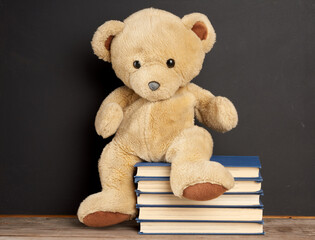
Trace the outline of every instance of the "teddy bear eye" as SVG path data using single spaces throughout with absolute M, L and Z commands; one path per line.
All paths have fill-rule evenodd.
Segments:
M 134 68 L 139 69 L 141 66 L 140 62 L 137 60 L 133 62 L 133 64 Z
M 166 63 L 169 68 L 173 68 L 175 65 L 175 60 L 173 59 L 168 59 Z

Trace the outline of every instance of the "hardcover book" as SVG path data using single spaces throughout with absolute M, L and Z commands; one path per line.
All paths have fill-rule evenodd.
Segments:
M 210 160 L 220 163 L 227 168 L 234 177 L 238 177 L 240 178 L 244 177 L 253 178 L 259 177 L 259 170 L 261 166 L 258 156 L 213 156 Z M 170 176 L 170 169 L 171 163 L 160 163 L 162 162 L 154 163 L 142 162 L 136 164 L 135 167 L 137 167 L 137 176 L 141 176 L 143 177 L 147 176 L 152 177 L 165 177 Z
M 260 206 L 260 196 L 262 192 L 255 194 L 224 194 L 218 198 L 206 201 L 197 201 L 186 199 L 182 199 L 177 197 L 172 194 L 163 194 L 155 193 L 149 194 L 138 192 L 137 203 L 139 205 L 153 205 L 176 206 Z
M 253 207 L 251 206 L 235 206 L 231 207 L 225 206 L 211 206 L 203 207 L 205 206 L 183 207 L 171 207 L 156 205 L 157 206 L 150 205 L 152 206 L 137 205 L 139 209 L 139 220 L 184 220 L 189 221 L 193 220 L 197 221 L 199 220 L 214 221 L 262 221 L 263 206 L 261 205 Z
M 142 177 L 136 176 L 134 177 L 135 183 L 138 183 L 138 187 L 137 190 L 144 192 L 155 192 L 168 193 L 172 193 L 171 186 L 170 187 L 169 177 Z M 235 178 L 235 184 L 233 188 L 226 192 L 229 193 L 253 193 L 257 192 L 261 190 L 261 182 L 264 180 L 260 177 L 256 177 L 258 178 Z
M 176 222 L 166 221 L 153 221 L 137 220 L 140 224 L 140 230 L 139 234 L 176 234 L 186 235 L 199 234 L 208 234 L 227 235 L 236 234 L 249 235 L 247 234 L 255 235 L 264 234 L 263 229 L 263 221 L 253 222 L 229 222 L 197 221 L 193 222 L 181 221 Z

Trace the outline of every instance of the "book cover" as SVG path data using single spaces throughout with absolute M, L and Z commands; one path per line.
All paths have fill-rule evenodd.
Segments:
M 134 176 L 134 182 L 137 183 L 140 181 L 169 181 L 170 179 L 170 177 L 157 177 L 141 176 Z M 259 177 L 253 178 L 246 177 L 242 178 L 234 178 L 235 181 L 247 181 L 262 182 L 263 180 L 263 179 L 260 174 L 260 176 Z
M 228 167 L 246 167 L 261 168 L 261 164 L 258 156 L 212 156 L 210 160 L 211 161 L 215 161 L 221 163 L 223 166 Z M 136 166 L 134 167 L 156 166 L 168 167 L 172 165 L 170 163 L 162 162 L 140 162 L 134 165 Z
M 253 195 L 251 194 L 257 195 L 255 194 L 262 196 L 264 196 L 264 194 L 263 190 L 258 190 L 260 191 L 250 192 L 226 192 L 222 194 L 225 195 Z M 142 194 L 173 194 L 173 192 L 146 192 L 136 189 L 135 191 L 137 196 L 140 196 Z

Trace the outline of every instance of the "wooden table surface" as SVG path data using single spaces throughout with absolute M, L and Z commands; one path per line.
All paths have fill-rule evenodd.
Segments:
M 183 240 L 188 239 L 315 239 L 315 219 L 285 219 L 271 218 L 264 219 L 265 223 L 264 227 L 265 235 L 252 236 L 236 235 L 227 236 L 219 235 L 138 235 L 138 225 L 135 221 L 131 221 L 107 228 L 89 228 L 80 223 L 75 217 L 0 217 L 0 239 L 54 239 L 108 239 L 144 239 L 179 239 Z

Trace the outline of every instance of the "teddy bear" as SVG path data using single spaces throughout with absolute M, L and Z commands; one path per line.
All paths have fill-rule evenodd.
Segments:
M 216 198 L 234 186 L 234 180 L 231 174 L 220 164 L 209 160 L 213 150 L 213 139 L 207 130 L 194 124 L 195 117 L 203 124 L 219 132 L 229 131 L 237 125 L 238 121 L 237 111 L 231 101 L 224 97 L 215 95 L 190 82 L 200 73 L 206 52 L 210 51 L 215 42 L 216 34 L 208 18 L 200 13 L 193 13 L 180 18 L 166 11 L 150 8 L 136 12 L 127 18 L 123 22 L 114 20 L 106 22 L 98 28 L 93 37 L 91 44 L 95 54 L 101 59 L 111 63 L 116 75 L 126 85 L 118 88 L 108 95 L 102 103 L 96 115 L 95 126 L 97 134 L 105 138 L 115 134 L 111 142 L 106 145 L 101 154 L 98 165 L 102 191 L 87 197 L 80 205 L 78 212 L 78 219 L 87 226 L 96 227 L 110 226 L 125 221 L 133 219 L 137 214 L 135 188 L 133 181 L 134 165 L 140 161 L 157 162 L 171 162 L 170 184 L 173 192 L 176 197 L 200 201 Z

